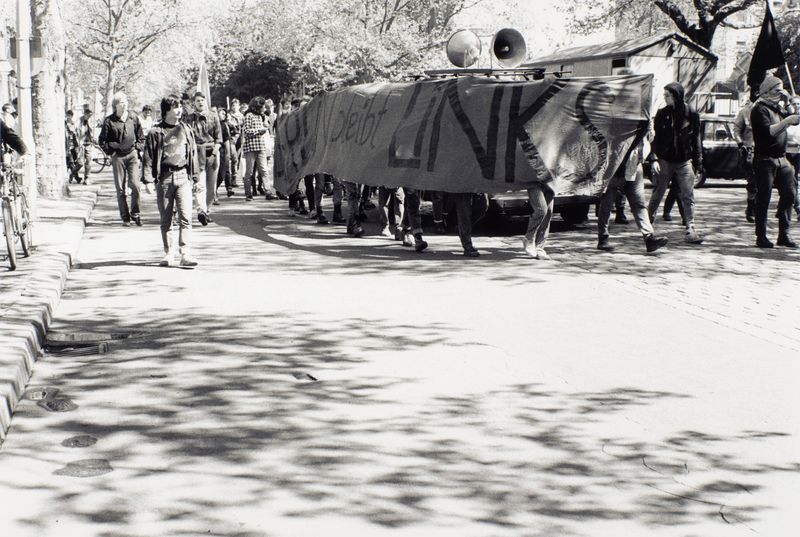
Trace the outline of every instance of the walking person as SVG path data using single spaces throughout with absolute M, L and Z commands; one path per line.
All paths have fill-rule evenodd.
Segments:
M 89 177 L 91 174 L 92 158 L 94 150 L 95 132 L 95 128 L 92 117 L 93 113 L 90 108 L 85 108 L 83 116 L 79 119 L 78 130 L 79 139 L 83 149 L 83 183 L 88 184 Z
M 486 213 L 488 206 L 488 197 L 484 194 L 475 194 L 467 192 L 465 193 L 452 193 L 448 195 L 453 199 L 457 215 L 458 225 L 458 232 L 463 251 L 463 255 L 467 257 L 479 257 L 481 253 L 473 246 L 472 239 L 472 232 L 473 224 L 479 221 Z
M 130 226 L 132 220 L 138 226 L 142 226 L 139 203 L 140 199 L 140 183 L 139 154 L 143 147 L 144 137 L 138 117 L 128 109 L 127 95 L 119 91 L 113 96 L 112 105 L 114 112 L 105 118 L 99 138 L 99 144 L 105 153 L 111 156 L 111 160 L 120 216 L 124 226 Z M 127 189 L 131 191 L 129 206 L 127 199 Z
M 653 154 L 649 158 L 652 162 L 652 171 L 655 182 L 648 208 L 649 218 L 652 222 L 664 195 L 672 179 L 676 179 L 683 208 L 686 230 L 685 241 L 691 244 L 701 244 L 702 240 L 695 229 L 694 181 L 696 173 L 702 173 L 702 152 L 699 114 L 685 102 L 685 94 L 683 86 L 675 81 L 666 85 L 664 89 L 665 106 L 657 111 L 654 121 L 654 138 L 652 144 Z
M 161 100 L 161 122 L 153 126 L 146 140 L 143 155 L 144 181 L 147 192 L 151 194 L 155 183 L 160 222 L 161 235 L 165 255 L 160 262 L 160 266 L 169 266 L 175 261 L 172 233 L 173 217 L 176 212 L 179 226 L 179 239 L 180 266 L 193 267 L 199 263 L 190 255 L 190 244 L 193 190 L 199 182 L 197 155 L 193 131 L 181 121 L 183 111 L 180 99 L 175 95 L 171 95 Z
M 220 122 L 216 112 L 208 108 L 205 95 L 201 92 L 196 92 L 193 101 L 194 111 L 186 119 L 186 123 L 193 129 L 198 153 L 198 171 L 205 179 L 198 184 L 196 191 L 196 201 L 198 208 L 198 221 L 204 226 L 213 221 L 209 212 L 209 206 L 214 200 L 220 163 L 219 158 L 219 151 L 222 144 L 222 136 Z
M 779 227 L 777 245 L 796 249 L 796 244 L 789 235 L 791 221 L 789 216 L 796 196 L 795 169 L 786 157 L 788 127 L 800 124 L 800 116 L 793 113 L 785 116 L 780 104 L 784 93 L 782 81 L 773 75 L 767 74 L 759 89 L 760 96 L 751 111 L 751 121 L 754 143 L 754 169 L 756 185 L 755 222 L 756 246 L 763 248 L 771 248 L 775 246 L 767 237 L 769 207 L 773 185 L 777 187 L 779 194 L 777 214 Z
M 223 108 L 218 111 L 223 142 L 220 150 L 219 159 L 220 163 L 216 185 L 217 190 L 221 184 L 225 184 L 227 196 L 230 197 L 234 194 L 231 181 L 231 165 L 232 161 L 231 154 L 236 149 L 232 149 L 231 130 L 227 111 Z M 216 197 L 216 190 L 215 193 L 215 204 L 217 204 Z
M 265 178 L 267 174 L 267 150 L 265 136 L 268 130 L 264 114 L 266 106 L 264 97 L 254 97 L 249 103 L 247 112 L 245 116 L 242 131 L 243 142 L 241 147 L 245 157 L 245 173 L 243 181 L 246 201 L 252 201 L 253 197 L 254 174 L 258 171 Z
M 647 253 L 652 253 L 665 246 L 669 240 L 665 237 L 657 237 L 647 211 L 644 193 L 644 178 L 641 163 L 643 155 L 643 143 L 640 143 L 637 148 L 632 151 L 624 166 L 621 166 L 619 172 L 612 177 L 606 191 L 601 198 L 598 209 L 598 239 L 597 250 L 609 252 L 615 250 L 609 241 L 609 227 L 611 207 L 616 202 L 621 192 L 627 198 L 633 217 L 643 237 Z
M 530 257 L 540 260 L 550 260 L 551 258 L 544 248 L 549 234 L 550 223 L 552 219 L 555 193 L 549 184 L 537 183 L 527 190 L 529 203 L 532 209 L 525 236 L 522 241 L 523 249 Z M 459 214 L 459 227 L 461 219 Z
M 740 109 L 735 118 L 733 128 L 734 137 L 738 145 L 739 151 L 739 161 L 740 167 L 744 170 L 747 175 L 745 219 L 750 223 L 755 223 L 755 208 L 756 190 L 755 177 L 753 169 L 753 148 L 754 144 L 752 126 L 750 117 L 754 103 L 757 98 L 754 91 L 751 91 L 751 96 L 747 103 Z

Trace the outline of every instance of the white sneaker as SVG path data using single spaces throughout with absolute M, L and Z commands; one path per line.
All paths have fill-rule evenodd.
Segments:
M 523 237 L 522 242 L 524 251 L 532 258 L 537 258 L 537 250 L 534 241 L 529 241 L 527 238 Z
M 380 232 L 380 236 L 386 237 L 390 237 L 390 238 L 394 237 L 394 233 L 390 230 L 388 226 L 383 226 Z
M 551 258 L 543 248 L 537 248 L 536 253 L 536 258 L 540 260 L 550 260 Z
M 167 252 L 164 256 L 160 262 L 159 261 L 159 266 L 163 267 L 167 267 L 171 266 L 171 265 L 174 260 L 173 256 L 171 252 Z
M 687 232 L 685 238 L 685 242 L 692 244 L 702 244 L 703 240 L 697 233 L 694 228 L 690 228 Z
M 293 208 L 289 208 L 291 209 L 288 209 L 288 213 L 287 213 L 289 217 L 295 217 L 296 213 L 294 209 Z
M 180 266 L 189 267 L 193 267 L 198 265 L 198 262 L 192 257 L 188 254 L 183 254 L 181 257 L 180 262 Z

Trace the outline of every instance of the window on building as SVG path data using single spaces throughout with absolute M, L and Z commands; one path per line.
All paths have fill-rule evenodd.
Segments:
M 620 68 L 624 68 L 627 67 L 627 59 L 623 57 L 624 58 L 618 58 L 612 59 L 612 63 L 611 65 L 612 69 Z

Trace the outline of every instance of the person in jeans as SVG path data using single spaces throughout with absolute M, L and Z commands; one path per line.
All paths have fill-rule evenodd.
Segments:
M 522 241 L 523 249 L 530 257 L 540 260 L 547 260 L 551 259 L 544 248 L 549 234 L 549 230 L 553 212 L 555 193 L 549 184 L 538 183 L 527 190 L 529 203 L 532 210 L 525 235 Z
M 160 262 L 160 266 L 170 266 L 174 259 L 174 250 L 171 230 L 173 222 L 173 216 L 176 211 L 179 225 L 179 238 L 180 266 L 193 267 L 199 263 L 190 255 L 190 243 L 193 191 L 199 182 L 198 171 L 197 153 L 193 130 L 181 121 L 183 111 L 180 99 L 175 95 L 171 95 L 161 100 L 161 113 L 162 121 L 151 128 L 144 147 L 143 161 L 145 189 L 151 194 L 154 182 L 157 188 L 157 204 L 160 216 L 160 228 L 165 255 Z
M 198 184 L 196 195 L 196 201 L 198 208 L 198 221 L 204 226 L 213 221 L 209 213 L 209 207 L 214 200 L 220 163 L 219 158 L 220 147 L 223 141 L 220 123 L 217 113 L 208 109 L 205 95 L 201 92 L 197 92 L 193 98 L 194 112 L 188 115 L 185 121 L 193 130 L 197 146 L 198 155 L 199 173 L 204 175 L 205 180 Z
M 268 130 L 264 115 L 266 106 L 264 97 L 254 97 L 250 102 L 245 116 L 241 133 L 243 139 L 242 148 L 245 158 L 245 175 L 243 179 L 246 201 L 252 201 L 253 195 L 254 174 L 257 170 L 263 177 L 267 177 L 267 150 L 265 136 Z
M 772 189 L 775 185 L 779 191 L 778 212 L 779 231 L 777 245 L 792 248 L 798 247 L 789 234 L 791 220 L 789 216 L 796 196 L 795 171 L 792 165 L 786 158 L 787 138 L 787 128 L 800 123 L 800 117 L 796 114 L 785 115 L 780 106 L 784 92 L 782 80 L 768 73 L 760 86 L 760 97 L 751 110 L 751 121 L 754 143 L 754 159 L 753 163 L 756 183 L 755 222 L 756 246 L 763 248 L 771 248 L 775 245 L 767 238 L 768 214 Z
M 686 230 L 685 241 L 691 244 L 700 244 L 702 240 L 695 230 L 694 213 L 694 189 L 695 173 L 700 173 L 702 166 L 702 152 L 699 114 L 684 101 L 685 92 L 681 84 L 674 82 L 666 85 L 663 94 L 666 105 L 657 111 L 654 121 L 654 137 L 652 143 L 653 153 L 648 158 L 652 163 L 654 186 L 648 208 L 649 218 L 652 223 L 664 195 L 672 179 L 676 179 L 683 208 Z
M 647 252 L 652 253 L 666 245 L 669 240 L 665 237 L 656 237 L 647 210 L 644 193 L 644 180 L 643 171 L 640 163 L 643 155 L 643 143 L 640 142 L 630 155 L 624 166 L 621 166 L 619 172 L 612 177 L 606 191 L 601 198 L 598 209 L 598 240 L 597 249 L 609 252 L 615 248 L 609 243 L 609 227 L 611 208 L 618 198 L 618 193 L 622 192 L 627 197 L 633 217 L 643 237 Z
M 747 173 L 746 200 L 745 219 L 752 224 L 755 220 L 755 204 L 756 192 L 755 179 L 753 171 L 753 136 L 750 116 L 756 96 L 751 94 L 751 99 L 740 109 L 735 118 L 733 127 L 734 137 L 738 145 L 739 151 L 739 159 L 740 167 Z
M 87 184 L 91 174 L 92 158 L 94 149 L 93 145 L 95 140 L 95 128 L 93 118 L 93 113 L 91 109 L 85 107 L 83 115 L 79 120 L 78 127 L 78 131 L 80 142 L 83 147 L 83 183 Z
M 128 101 L 125 93 L 119 92 L 113 96 L 112 104 L 114 112 L 105 118 L 99 138 L 99 144 L 103 151 L 111 157 L 111 161 L 118 203 L 119 210 L 123 225 L 130 226 L 132 220 L 138 226 L 142 225 L 139 206 L 140 194 L 140 184 L 139 155 L 143 147 L 144 135 L 138 116 L 128 110 Z M 131 190 L 130 206 L 127 200 L 127 189 Z

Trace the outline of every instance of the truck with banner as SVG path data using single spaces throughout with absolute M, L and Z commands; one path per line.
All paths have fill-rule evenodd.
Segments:
M 650 118 L 652 75 L 629 75 L 591 78 L 561 78 L 549 76 L 539 80 L 505 80 L 489 77 L 463 76 L 398 83 L 375 83 L 348 87 L 317 96 L 305 106 L 280 118 L 276 130 L 274 165 L 275 187 L 285 195 L 295 190 L 299 181 L 308 174 L 327 173 L 345 181 L 392 187 L 404 186 L 425 190 L 498 194 L 525 190 L 538 183 L 547 183 L 561 199 L 595 199 L 646 133 Z

